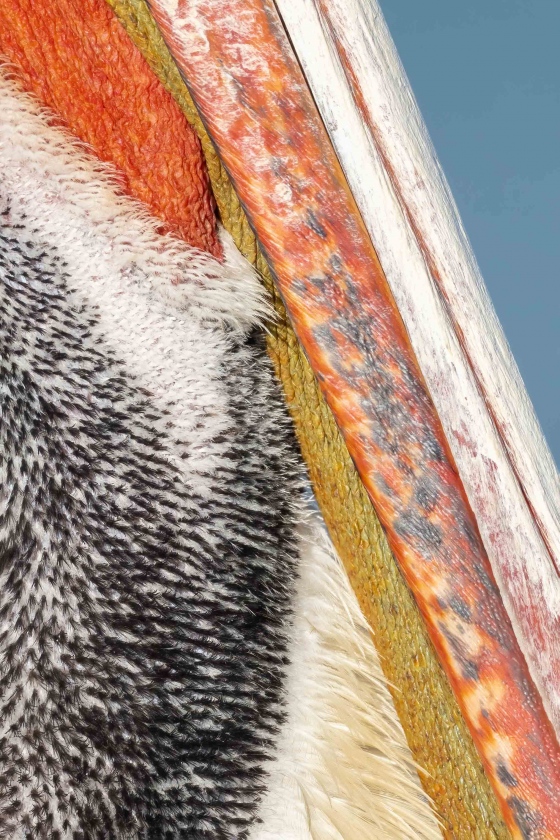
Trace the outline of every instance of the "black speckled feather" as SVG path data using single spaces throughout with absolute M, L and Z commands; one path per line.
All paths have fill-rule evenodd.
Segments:
M 77 305 L 58 250 L 34 239 L 24 219 L 16 224 L 6 209 L 0 236 L 0 733 L 0 838 L 37 840 L 123 838 L 242 838 L 253 817 L 262 780 L 262 760 L 269 755 L 282 714 L 280 700 L 293 569 L 298 478 L 288 420 L 276 392 L 259 338 L 231 341 L 225 354 L 228 432 L 213 440 L 221 461 L 211 477 L 212 494 L 198 492 L 196 476 L 189 480 L 189 452 L 182 453 L 183 471 L 174 464 L 176 444 L 164 431 L 174 420 L 164 417 L 109 345 L 91 332 L 99 320 L 95 308 Z

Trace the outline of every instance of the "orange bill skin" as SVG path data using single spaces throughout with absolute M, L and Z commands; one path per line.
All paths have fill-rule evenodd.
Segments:
M 560 749 L 513 632 L 440 423 L 384 275 L 271 0 L 151 0 L 151 8 L 200 111 L 264 249 L 296 331 L 337 420 L 406 579 L 414 592 L 514 838 L 560 838 Z
M 138 49 L 130 40 L 105 0 L 3 0 L 0 4 L 0 52 L 14 68 L 14 73 L 29 92 L 54 111 L 76 136 L 91 146 L 102 160 L 115 166 L 125 192 L 143 202 L 163 223 L 161 230 L 173 233 L 193 246 L 219 257 L 223 254 L 217 234 L 214 204 L 199 139 L 173 99 L 156 78 Z

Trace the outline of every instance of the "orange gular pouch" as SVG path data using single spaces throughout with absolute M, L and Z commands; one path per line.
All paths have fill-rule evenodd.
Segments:
M 214 204 L 199 140 L 172 98 L 158 81 L 104 0 L 53 0 L 47 3 L 34 0 L 6 0 L 0 4 L 0 52 L 14 65 L 14 72 L 25 88 L 55 113 L 74 135 L 92 147 L 101 160 L 114 165 L 126 193 L 145 203 L 152 213 L 163 221 L 162 229 L 173 233 L 199 249 L 221 256 L 221 246 L 217 236 Z

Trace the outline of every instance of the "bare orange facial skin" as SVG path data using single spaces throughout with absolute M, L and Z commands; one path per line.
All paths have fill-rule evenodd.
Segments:
M 75 136 L 91 146 L 101 159 L 114 165 L 121 177 L 124 191 L 146 204 L 150 211 L 164 223 L 162 230 L 172 232 L 193 246 L 219 257 L 222 253 L 217 234 L 214 207 L 206 167 L 198 138 L 173 99 L 157 79 L 104 0 L 1 0 L 0 5 L 0 51 L 14 66 L 14 71 L 26 89 L 56 113 Z
M 512 835 L 520 840 L 560 840 L 560 748 L 520 651 L 439 421 L 391 292 L 271 0 L 151 0 L 151 7 L 198 106 L 267 255 L 295 329 L 328 400 L 409 585 L 413 591 L 497 795 Z

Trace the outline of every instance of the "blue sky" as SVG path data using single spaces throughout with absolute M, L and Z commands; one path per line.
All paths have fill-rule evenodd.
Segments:
M 412 0 L 379 0 L 449 182 L 490 293 L 556 462 L 560 466 L 560 0 Z

